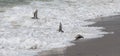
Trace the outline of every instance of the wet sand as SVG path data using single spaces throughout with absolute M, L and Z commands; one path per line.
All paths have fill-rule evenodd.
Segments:
M 90 26 L 101 26 L 107 28 L 103 31 L 112 32 L 114 32 L 114 34 L 106 34 L 103 38 L 99 38 L 93 39 L 86 41 L 82 41 L 80 40 L 74 43 L 77 45 L 65 48 L 63 49 L 65 50 L 59 51 L 53 51 L 55 52 L 51 51 L 48 51 L 45 56 L 120 56 L 120 17 L 118 14 L 117 16 L 113 16 L 100 18 L 96 20 L 91 20 L 93 21 L 97 21 L 97 23 L 93 25 Z

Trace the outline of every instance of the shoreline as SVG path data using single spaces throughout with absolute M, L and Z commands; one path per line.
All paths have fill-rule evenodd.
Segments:
M 49 51 L 44 55 L 42 56 L 120 56 L 120 40 L 119 42 L 120 38 L 119 39 L 120 34 L 119 36 L 120 30 L 119 32 L 120 28 L 120 16 L 118 15 L 114 16 L 104 17 L 101 18 L 104 20 L 94 20 L 97 21 L 95 24 L 89 26 L 99 26 L 97 27 L 101 26 L 106 28 L 102 31 L 113 32 L 115 33 L 111 34 L 107 34 L 103 37 L 101 38 L 97 38 L 82 42 L 83 41 L 79 41 L 75 42 L 76 45 L 68 47 L 61 51 L 56 52 L 55 50 L 56 53 L 51 53 L 53 52 Z M 60 53 L 61 52 L 63 53 Z M 50 54 L 47 54 L 48 53 Z

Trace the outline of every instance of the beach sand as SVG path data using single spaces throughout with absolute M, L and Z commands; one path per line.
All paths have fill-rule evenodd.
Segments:
M 54 51 L 52 50 L 45 53 L 46 54 L 41 56 L 120 56 L 120 15 L 116 15 L 118 16 L 113 16 L 107 17 L 97 18 L 94 20 L 91 21 L 97 21 L 97 23 L 93 25 L 90 26 L 101 26 L 106 28 L 106 29 L 102 31 L 113 32 L 115 33 L 111 34 L 107 34 L 103 37 L 101 38 L 97 38 L 86 41 L 84 41 L 80 40 L 75 42 L 76 45 L 65 48 L 63 50 L 61 49 L 54 49 Z M 61 50 L 63 51 L 58 51 Z

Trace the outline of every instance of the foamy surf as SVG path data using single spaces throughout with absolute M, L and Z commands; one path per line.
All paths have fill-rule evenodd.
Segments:
M 33 1 L 28 5 L 26 5 L 16 6 L 6 11 L 1 13 L 0 20 L 0 56 L 33 56 L 37 54 L 37 52 L 40 52 L 45 50 L 49 50 L 55 48 L 66 47 L 74 44 L 69 41 L 73 41 L 75 39 L 74 37 L 78 34 L 80 34 L 85 37 L 85 39 L 97 38 L 105 35 L 102 35 L 107 33 L 100 30 L 105 28 L 101 27 L 89 27 L 86 25 L 90 25 L 96 23 L 94 22 L 85 21 L 85 20 L 92 19 L 102 16 L 116 15 L 120 11 L 118 7 L 120 6 L 119 1 L 115 0 L 112 2 L 108 0 L 99 1 L 95 0 L 90 0 L 86 2 L 85 0 L 84 1 L 74 0 L 67 1 L 67 0 L 52 0 L 48 2 L 42 1 Z M 38 11 L 38 15 L 39 19 L 31 19 L 32 15 L 33 17 L 33 12 L 37 9 Z M 60 21 L 62 23 L 63 27 L 64 33 L 57 32 Z

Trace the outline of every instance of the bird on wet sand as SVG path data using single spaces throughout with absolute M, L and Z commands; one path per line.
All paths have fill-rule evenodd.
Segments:
M 83 35 L 78 34 L 75 38 L 75 41 L 85 37 L 81 36 Z

